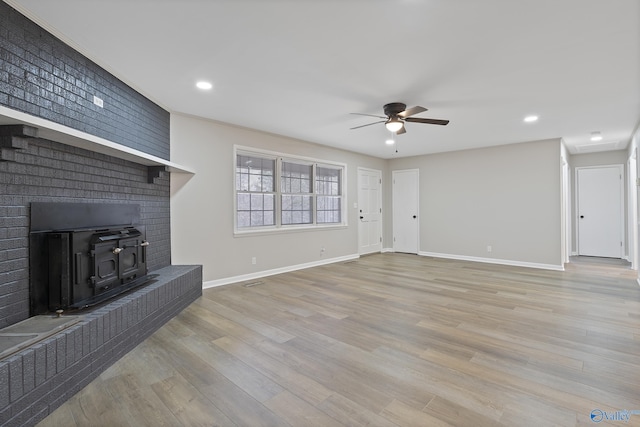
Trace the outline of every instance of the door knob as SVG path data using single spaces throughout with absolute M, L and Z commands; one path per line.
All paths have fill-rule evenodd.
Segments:
M 362 220 L 363 218 L 364 220 L 364 216 L 363 216 L 358 217 Z
M 418 217 L 415 215 L 413 215 L 413 219 L 416 219 Z
M 580 218 L 583 219 L 584 217 L 584 215 L 580 215 Z

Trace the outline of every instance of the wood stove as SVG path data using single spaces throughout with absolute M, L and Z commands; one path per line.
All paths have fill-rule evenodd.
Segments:
M 46 244 L 48 256 L 49 309 L 79 308 L 107 298 L 125 286 L 147 275 L 146 260 L 146 247 L 150 244 L 145 240 L 143 228 L 139 227 L 119 227 L 107 229 L 77 230 L 46 233 Z
M 135 205 L 34 203 L 31 207 L 31 230 L 30 249 L 31 271 L 31 311 L 33 315 L 59 310 L 78 309 L 97 304 L 145 283 L 149 280 L 146 260 L 149 243 L 146 239 L 144 226 L 132 224 L 139 222 L 139 207 Z

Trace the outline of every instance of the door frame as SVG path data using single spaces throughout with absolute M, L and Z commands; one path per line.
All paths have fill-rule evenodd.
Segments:
M 600 165 L 577 167 L 575 169 L 575 208 L 574 216 L 576 235 L 576 254 L 580 256 L 580 245 L 579 241 L 580 237 L 580 222 L 578 217 L 580 213 L 579 194 L 579 170 L 611 168 L 617 168 L 621 174 L 620 185 L 620 205 L 619 209 L 620 215 L 620 237 L 622 245 L 620 252 L 620 258 L 624 259 L 626 244 L 625 227 L 625 220 L 624 222 L 625 212 L 624 206 L 625 202 L 624 191 L 625 186 L 624 181 L 625 173 L 623 164 L 610 164 L 606 165 Z
M 571 209 L 571 203 L 570 166 L 566 158 L 562 155 L 562 169 L 561 171 L 562 181 L 561 223 L 562 243 L 561 253 L 563 265 L 570 262 L 571 248 L 571 220 L 572 216 Z
M 628 216 L 627 220 L 628 250 L 628 254 L 627 254 L 633 270 L 638 270 L 638 218 L 637 195 L 637 148 L 635 148 L 629 158 L 627 167 L 628 175 L 627 194 Z
M 383 249 L 383 226 L 382 228 L 383 220 L 382 197 L 383 188 L 382 175 L 382 171 L 380 170 L 363 167 L 357 167 L 357 180 L 358 202 L 358 210 L 361 202 L 360 197 L 360 190 L 361 186 L 360 175 L 361 171 L 366 172 L 372 172 L 378 175 L 380 179 L 380 185 L 378 195 L 378 204 L 380 207 L 380 218 L 378 222 L 378 233 L 381 238 L 380 245 L 380 253 Z M 371 253 L 376 253 L 376 251 L 370 252 L 362 252 L 360 244 L 360 233 L 362 232 L 361 227 L 360 221 L 358 221 L 358 251 L 359 255 L 363 255 Z

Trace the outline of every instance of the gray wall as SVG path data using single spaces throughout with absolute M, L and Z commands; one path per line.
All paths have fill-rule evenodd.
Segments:
M 422 253 L 482 260 L 493 260 L 561 269 L 561 184 L 560 139 L 485 148 L 390 160 L 390 170 L 420 169 L 420 230 L 419 249 Z M 492 245 L 492 253 L 487 252 L 487 245 Z
M 420 252 L 550 268 L 562 268 L 561 189 L 561 144 L 559 139 L 391 160 L 378 159 L 219 123 L 172 114 L 172 160 L 196 171 L 194 176 L 175 174 L 171 176 L 172 240 L 172 258 L 177 263 L 193 262 L 204 265 L 204 282 L 217 282 L 273 270 L 358 254 L 357 210 L 352 205 L 357 202 L 357 167 L 383 170 L 383 213 L 384 218 L 383 247 L 392 248 L 391 170 L 420 168 Z M 343 229 L 269 233 L 246 236 L 233 236 L 234 163 L 233 144 L 348 163 L 348 227 Z M 494 251 L 488 255 L 485 247 L 490 244 Z M 250 263 L 253 256 L 259 261 L 255 266 Z M 326 247 L 327 252 L 321 256 L 320 247 Z
M 357 167 L 365 167 L 383 171 L 383 180 L 386 173 L 384 160 L 279 136 L 176 114 L 171 115 L 171 157 L 173 161 L 196 171 L 195 175 L 172 174 L 171 206 L 172 214 L 172 258 L 174 263 L 194 263 L 203 265 L 203 274 L 205 282 L 311 263 L 318 263 L 331 259 L 358 255 L 357 210 L 353 205 L 357 200 Z M 347 164 L 347 197 L 348 227 L 332 229 L 268 233 L 237 236 L 233 235 L 234 163 L 233 150 L 234 144 Z M 257 265 L 251 265 L 251 257 L 257 257 Z M 327 250 L 323 253 L 319 250 L 323 247 Z

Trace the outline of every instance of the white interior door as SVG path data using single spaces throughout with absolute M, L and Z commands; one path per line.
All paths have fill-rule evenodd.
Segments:
M 359 253 L 364 254 L 382 251 L 382 220 L 381 197 L 381 182 L 382 172 L 378 170 L 374 170 L 358 168 L 358 212 L 359 224 L 358 228 L 359 242 Z
M 622 164 L 602 167 L 578 168 L 576 172 L 577 176 L 577 193 L 578 249 L 578 255 L 618 258 L 622 258 L 623 246 L 623 210 L 622 205 L 623 195 Z
M 419 193 L 419 172 L 416 168 L 412 170 L 401 170 L 392 172 L 393 226 L 393 248 L 395 252 L 418 253 L 419 223 L 418 219 Z

